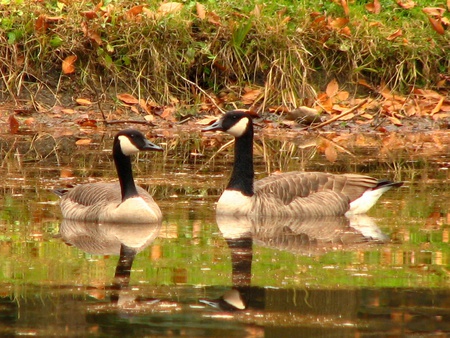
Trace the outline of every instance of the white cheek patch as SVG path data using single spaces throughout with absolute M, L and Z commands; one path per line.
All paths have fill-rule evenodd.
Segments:
M 244 118 L 243 118 L 237 123 L 229 129 L 226 132 L 235 137 L 239 137 L 243 135 L 247 129 L 248 125 L 250 122 L 248 118 L 246 117 Z
M 128 156 L 134 154 L 135 154 L 140 151 L 139 150 L 130 140 L 129 138 L 123 135 L 120 135 L 118 138 L 120 143 L 120 147 L 124 155 Z

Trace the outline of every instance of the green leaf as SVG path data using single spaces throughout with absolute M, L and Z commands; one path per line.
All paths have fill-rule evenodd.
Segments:
M 63 42 L 63 41 L 59 36 L 55 36 L 49 41 L 50 45 L 54 48 L 57 48 L 61 46 Z

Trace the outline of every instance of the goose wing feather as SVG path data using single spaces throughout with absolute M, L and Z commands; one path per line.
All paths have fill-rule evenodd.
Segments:
M 60 204 L 62 212 L 64 218 L 91 221 L 97 221 L 102 213 L 104 213 L 111 209 L 117 208 L 122 203 L 120 183 L 105 183 L 99 182 L 80 185 L 72 189 L 62 196 L 62 199 Z M 153 199 L 148 193 L 147 191 L 140 187 L 137 187 L 140 197 L 150 206 L 156 205 Z
M 378 183 L 376 179 L 368 176 L 348 174 L 344 175 L 336 175 L 318 172 L 290 172 L 283 174 L 277 174 L 267 177 L 255 182 L 254 186 L 254 190 L 257 202 L 256 208 L 263 210 L 265 215 L 271 208 L 274 214 L 284 214 L 288 215 L 299 214 L 311 216 L 328 215 L 340 215 L 345 213 L 349 208 L 349 203 L 358 198 L 367 190 L 376 187 Z M 272 206 L 269 208 L 264 208 L 264 206 Z

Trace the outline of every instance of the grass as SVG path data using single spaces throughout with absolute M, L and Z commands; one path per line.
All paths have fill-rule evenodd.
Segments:
M 181 104 L 193 108 L 208 100 L 205 92 L 223 106 L 246 106 L 239 100 L 245 87 L 261 87 L 264 94 L 255 109 L 264 110 L 272 105 L 301 106 L 308 99 L 315 99 L 317 93 L 333 78 L 356 91 L 358 81 L 364 79 L 375 86 L 384 83 L 394 90 L 407 91 L 412 87 L 434 87 L 440 74 L 448 72 L 450 62 L 447 56 L 449 45 L 447 32 L 441 35 L 434 31 L 422 7 L 438 6 L 442 2 L 419 0 L 414 8 L 406 10 L 389 0 L 381 1 L 382 11 L 378 14 L 371 14 L 366 8 L 366 1 L 349 1 L 348 23 L 344 25 L 337 24 L 346 16 L 340 2 L 326 1 L 251 1 L 244 4 L 238 1 L 202 1 L 206 13 L 205 18 L 199 17 L 196 1 L 185 1 L 180 11 L 158 15 L 161 3 L 153 1 L 144 2 L 105 0 L 102 7 L 91 1 L 66 1 L 29 2 L 22 0 L 1 0 L 0 9 L 4 14 L 0 19 L 0 68 L 0 98 L 5 100 L 29 98 L 35 103 L 43 100 L 41 94 L 50 93 L 55 99 L 40 104 L 68 103 L 71 97 L 87 96 L 99 100 L 104 97 L 111 99 L 119 92 L 127 92 L 139 97 L 162 104 Z M 76 55 L 75 72 L 66 75 L 61 72 L 62 60 L 71 55 Z M 403 35 L 395 39 L 388 39 L 399 28 Z M 139 4 L 146 9 L 142 12 L 129 12 Z M 86 12 L 95 14 L 91 19 Z

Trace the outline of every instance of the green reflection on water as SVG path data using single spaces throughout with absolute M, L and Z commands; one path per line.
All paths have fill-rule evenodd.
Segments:
M 395 178 L 399 175 L 409 182 L 401 189 L 387 193 L 369 213 L 381 231 L 390 237 L 390 242 L 346 250 L 337 246 L 315 254 L 303 254 L 263 244 L 254 244 L 251 271 L 251 285 L 273 295 L 275 299 L 284 292 L 297 301 L 290 293 L 302 292 L 301 300 L 310 290 L 350 291 L 356 293 L 359 289 L 384 291 L 397 288 L 418 288 L 429 297 L 437 289 L 448 289 L 450 261 L 450 203 L 450 182 L 448 170 L 441 170 L 450 163 L 448 158 L 425 158 L 417 162 L 407 162 L 404 158 L 380 161 L 375 155 L 377 150 L 361 152 L 368 161 L 342 157 L 335 164 L 327 164 L 319 153 L 303 154 L 298 149 L 288 148 L 291 158 L 275 154 L 277 149 L 287 147 L 284 141 L 276 140 L 267 145 L 266 153 L 257 157 L 256 166 L 259 176 L 264 176 L 268 170 L 295 170 L 301 161 L 306 170 L 325 170 L 334 172 L 357 171 L 381 177 Z M 0 207 L 0 284 L 1 296 L 14 308 L 19 305 L 34 314 L 44 310 L 37 305 L 40 301 L 51 310 L 54 302 L 71 304 L 82 312 L 106 314 L 112 311 L 108 302 L 118 259 L 117 255 L 93 255 L 75 247 L 68 246 L 59 238 L 60 214 L 56 196 L 49 192 L 52 188 L 86 181 L 88 177 L 107 180 L 116 178 L 107 152 L 76 152 L 61 156 L 59 162 L 19 163 L 10 158 L 2 168 Z M 175 160 L 166 155 L 165 162 L 155 155 L 142 156 L 135 164 L 137 180 L 154 194 L 164 214 L 164 220 L 158 237 L 152 244 L 137 255 L 132 266 L 130 285 L 137 296 L 162 298 L 160 312 L 145 307 L 143 312 L 155 314 L 165 331 L 175 321 L 204 322 L 204 318 L 195 317 L 192 305 L 199 306 L 198 299 L 220 293 L 233 285 L 231 251 L 215 220 L 214 204 L 226 182 L 229 171 L 230 152 L 226 151 L 211 162 L 207 162 L 211 155 L 193 158 L 185 153 L 174 156 Z M 71 166 L 76 179 L 58 179 L 60 168 Z M 126 319 L 106 317 L 106 322 L 113 321 L 132 326 Z M 274 317 L 272 325 L 282 327 L 283 317 Z M 229 323 L 231 329 L 241 334 L 242 326 Z M 224 323 L 219 320 L 213 326 L 217 332 Z M 187 144 L 187 152 L 195 151 L 195 145 Z M 234 323 L 246 322 L 242 317 L 234 318 Z M 168 319 L 161 314 L 165 311 L 174 316 Z M 87 325 L 89 331 L 95 332 L 95 325 Z M 180 310 L 180 302 L 189 307 Z M 253 323 L 260 323 L 255 315 Z M 33 304 L 29 309 L 24 304 Z M 177 311 L 183 314 L 176 318 Z M 290 304 L 289 311 L 296 305 Z

